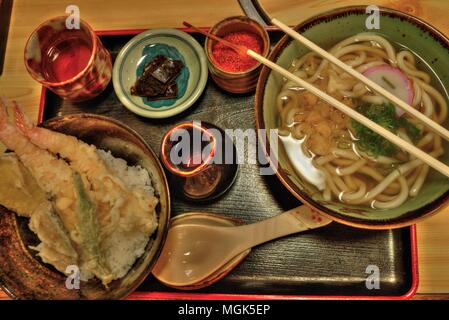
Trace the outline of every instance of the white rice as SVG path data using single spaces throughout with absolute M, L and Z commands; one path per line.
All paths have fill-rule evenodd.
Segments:
M 103 249 L 105 253 L 106 260 L 113 274 L 115 279 L 125 276 L 138 258 L 142 256 L 149 241 L 151 234 L 145 234 L 136 230 L 132 232 L 125 232 L 121 230 L 117 230 L 109 237 L 105 241 Z M 138 165 L 136 166 L 128 166 L 126 161 L 122 159 L 114 157 L 111 152 L 98 149 L 97 151 L 99 155 L 105 162 L 108 167 L 125 185 L 130 190 L 137 188 L 143 188 L 152 196 L 154 196 L 154 190 L 150 176 L 147 170 Z M 157 216 L 154 211 L 154 230 L 157 226 Z
M 96 149 L 99 155 L 106 164 L 110 170 L 114 172 L 125 184 L 128 188 L 138 187 L 142 187 L 146 190 L 154 197 L 154 187 L 153 189 L 150 176 L 147 170 L 138 165 L 134 166 L 128 166 L 126 161 L 120 158 L 117 158 L 112 155 L 110 151 L 105 151 L 100 149 Z

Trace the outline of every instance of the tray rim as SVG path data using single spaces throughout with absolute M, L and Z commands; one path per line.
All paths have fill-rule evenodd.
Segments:
M 410 289 L 405 294 L 397 296 L 393 295 L 392 296 L 344 295 L 293 295 L 271 294 L 244 294 L 212 293 L 197 293 L 188 291 L 184 292 L 165 292 L 161 291 L 153 292 L 133 292 L 125 299 L 130 300 L 409 300 L 416 294 L 419 283 L 418 255 L 416 224 L 405 228 L 410 228 L 411 264 L 411 271 L 412 281 Z M 135 29 L 126 29 L 96 30 L 95 33 L 99 36 L 118 36 L 135 35 L 150 29 L 139 28 Z M 42 85 L 38 113 L 38 123 L 42 122 L 44 117 L 47 89 Z M 196 33 L 192 28 L 173 28 L 188 33 Z M 274 31 L 280 31 L 278 27 L 268 26 L 266 28 L 267 32 Z M 200 27 L 201 30 L 208 31 L 211 27 Z

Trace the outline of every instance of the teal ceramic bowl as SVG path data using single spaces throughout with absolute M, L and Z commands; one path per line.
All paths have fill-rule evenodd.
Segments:
M 113 83 L 116 94 L 123 105 L 132 112 L 147 118 L 165 118 L 173 116 L 192 106 L 202 93 L 207 83 L 208 73 L 207 60 L 203 49 L 195 39 L 187 33 L 174 29 L 152 29 L 144 32 L 131 39 L 120 51 L 115 61 L 113 71 Z M 150 100 L 148 98 L 131 95 L 130 89 L 142 73 L 145 65 L 158 55 L 163 55 L 172 59 L 182 61 L 184 65 L 176 79 L 177 87 L 177 97 L 172 99 Z
M 308 38 L 324 48 L 329 48 L 341 40 L 361 32 L 376 32 L 398 46 L 405 47 L 416 54 L 420 60 L 419 68 L 434 73 L 432 85 L 445 95 L 447 101 L 447 91 L 449 87 L 449 41 L 443 34 L 425 22 L 415 17 L 389 9 L 381 8 L 380 17 L 380 30 L 367 30 L 365 26 L 366 14 L 366 7 L 359 6 L 339 9 L 316 16 L 298 25 L 295 29 Z M 325 202 L 316 188 L 308 183 L 299 175 L 294 170 L 280 142 L 277 159 L 279 166 L 277 174 L 282 183 L 301 201 L 315 208 L 328 217 L 342 223 L 362 228 L 377 229 L 387 229 L 401 227 L 413 224 L 435 212 L 447 203 L 449 196 L 449 180 L 442 175 L 432 170 L 418 196 L 409 199 L 397 208 L 385 210 L 371 209 L 364 206 L 354 206 L 333 202 Z M 260 129 L 273 129 L 278 128 L 280 121 L 275 102 L 282 83 L 282 77 L 264 66 L 260 76 L 256 92 L 255 107 L 256 126 Z M 284 68 L 288 68 L 294 59 L 301 56 L 310 51 L 304 46 L 288 37 L 284 36 L 273 49 L 269 58 Z M 439 159 L 449 165 L 448 142 L 444 143 L 446 154 Z M 270 142 L 267 136 L 265 147 L 269 150 Z M 448 127 L 447 121 L 443 126 Z

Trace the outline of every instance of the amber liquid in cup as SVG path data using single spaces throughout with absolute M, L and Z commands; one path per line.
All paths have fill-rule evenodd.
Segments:
M 81 20 L 79 29 L 67 29 L 66 24 L 66 17 L 58 17 L 42 23 L 29 37 L 25 50 L 25 64 L 31 76 L 43 85 L 51 90 L 64 99 L 75 101 L 82 101 L 90 99 L 101 93 L 106 87 L 110 81 L 112 72 L 111 56 L 88 24 Z
M 45 51 L 49 52 L 43 56 L 42 63 L 42 72 L 47 80 L 47 81 L 58 82 L 62 82 L 71 79 L 82 71 L 88 64 L 92 51 L 92 46 L 84 39 L 76 36 L 72 36 L 72 39 L 66 39 L 62 38 L 60 42 L 55 43 Z

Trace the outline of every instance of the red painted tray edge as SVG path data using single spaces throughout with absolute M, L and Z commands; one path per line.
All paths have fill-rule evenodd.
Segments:
M 224 300 L 409 300 L 416 294 L 419 282 L 418 259 L 417 237 L 415 224 L 410 227 L 412 279 L 412 284 L 410 290 L 402 296 L 357 296 L 333 295 L 329 296 L 313 295 L 261 295 L 239 294 L 194 293 L 190 292 L 134 292 L 126 298 L 132 300 Z M 133 35 L 138 34 L 148 29 L 125 29 L 121 30 L 100 30 L 95 32 L 99 36 L 110 36 Z M 42 86 L 38 115 L 38 123 L 42 122 L 44 114 L 44 109 L 46 98 L 46 88 Z M 177 28 L 188 33 L 195 32 L 190 28 Z M 267 31 L 279 30 L 276 27 L 267 27 Z M 207 31 L 209 27 L 201 27 L 200 29 Z

